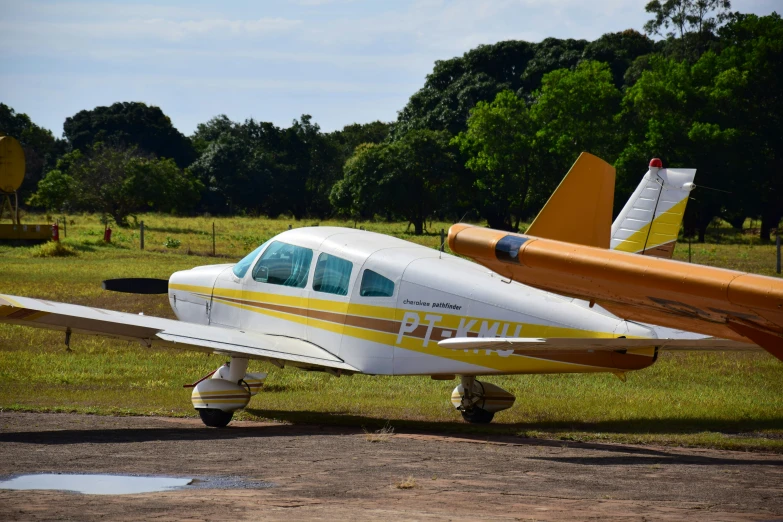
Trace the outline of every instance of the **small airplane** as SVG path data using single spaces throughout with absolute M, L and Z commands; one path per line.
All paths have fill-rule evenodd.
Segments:
M 671 257 L 696 170 L 651 167 L 613 226 L 610 222 L 615 170 L 596 157 L 583 153 L 524 236 L 458 224 L 449 229 L 449 244 L 454 251 L 474 258 L 479 264 L 426 247 L 374 232 L 334 227 L 312 227 L 286 231 L 264 243 L 235 264 L 204 266 L 174 273 L 168 280 L 135 278 L 103 281 L 105 289 L 135 293 L 165 293 L 179 321 L 0 294 L 0 322 L 65 331 L 66 345 L 72 333 L 99 335 L 138 341 L 149 347 L 164 346 L 221 354 L 231 360 L 193 385 L 191 400 L 205 425 L 224 428 L 260 389 L 267 374 L 247 372 L 249 358 L 335 375 L 428 375 L 435 379 L 461 379 L 450 400 L 468 423 L 489 423 L 496 412 L 512 407 L 516 397 L 497 386 L 477 380 L 477 375 L 611 372 L 624 379 L 625 372 L 646 368 L 655 362 L 660 350 L 758 350 L 755 337 L 721 339 L 637 322 L 606 296 L 607 292 L 642 301 L 651 293 L 637 294 L 638 281 L 629 280 L 624 270 L 638 259 L 659 261 L 664 274 L 681 274 L 683 263 L 649 256 Z M 527 251 L 537 243 L 550 245 L 560 256 L 552 266 L 534 267 L 546 276 L 525 276 Z M 581 259 L 603 275 L 595 290 L 569 266 L 576 248 L 587 249 Z M 768 279 L 766 299 L 781 299 L 783 284 L 772 278 Z M 728 271 L 685 264 L 693 270 Z M 644 319 L 658 325 L 659 314 Z M 605 292 L 616 271 L 618 280 Z

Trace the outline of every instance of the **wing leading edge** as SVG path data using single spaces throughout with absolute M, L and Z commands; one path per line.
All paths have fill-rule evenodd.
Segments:
M 322 348 L 301 339 L 242 331 L 215 326 L 193 324 L 169 319 L 127 313 L 37 299 L 5 295 L 0 294 L 0 322 L 84 334 L 138 341 L 148 346 L 166 346 L 211 353 L 215 352 L 238 357 L 286 362 L 298 367 L 328 369 L 355 372 L 360 371 Z

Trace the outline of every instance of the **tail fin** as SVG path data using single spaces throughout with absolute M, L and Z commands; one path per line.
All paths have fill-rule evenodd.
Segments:
M 663 169 L 660 160 L 653 159 L 650 164 L 650 168 L 635 191 L 618 216 L 611 228 L 611 249 L 657 257 L 668 258 L 672 257 L 690 192 L 694 188 L 693 181 L 696 169 Z
M 609 248 L 610 229 L 614 193 L 615 173 L 614 167 L 597 157 L 583 151 L 565 177 L 528 229 L 524 234 L 538 237 L 602 248 Z

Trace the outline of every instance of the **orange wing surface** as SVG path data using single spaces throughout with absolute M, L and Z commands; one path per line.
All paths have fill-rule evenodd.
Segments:
M 449 246 L 455 252 L 469 257 L 499 274 L 537 288 L 596 302 L 621 318 L 691 331 L 744 342 L 752 341 L 783 361 L 783 281 L 775 278 L 645 256 L 482 228 L 458 223 L 449 229 Z

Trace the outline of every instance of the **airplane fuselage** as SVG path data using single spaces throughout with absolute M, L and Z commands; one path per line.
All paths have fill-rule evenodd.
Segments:
M 328 227 L 292 229 L 275 237 L 238 264 L 200 267 L 172 274 L 169 284 L 169 302 L 181 321 L 304 339 L 334 354 L 363 373 L 389 375 L 467 375 L 627 371 L 645 368 L 655 361 L 655 348 L 620 352 L 564 353 L 531 356 L 500 350 L 455 351 L 437 346 L 439 340 L 458 337 L 603 337 L 656 338 L 651 328 L 575 304 L 566 298 L 509 281 L 479 265 L 436 250 L 385 235 L 360 230 Z

